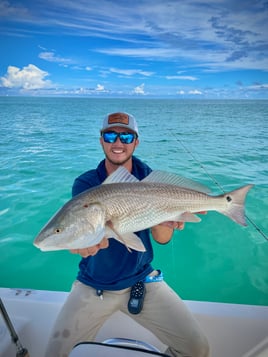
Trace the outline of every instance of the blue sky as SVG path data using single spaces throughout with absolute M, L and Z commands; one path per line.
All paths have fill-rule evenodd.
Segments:
M 0 30 L 1 46 L 0 69 L 0 95 L 24 95 L 126 97 L 154 97 L 240 99 L 268 99 L 268 0 L 198 0 L 194 1 L 182 0 L 109 0 L 0 0 Z

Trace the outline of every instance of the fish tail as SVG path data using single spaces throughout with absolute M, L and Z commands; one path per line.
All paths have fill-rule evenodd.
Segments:
M 219 212 L 229 217 L 230 219 L 243 226 L 247 226 L 246 220 L 245 217 L 245 213 L 244 204 L 246 196 L 248 192 L 252 187 L 254 185 L 247 185 L 232 191 L 221 196 L 223 196 L 227 202 L 227 208 L 223 210 L 219 210 Z

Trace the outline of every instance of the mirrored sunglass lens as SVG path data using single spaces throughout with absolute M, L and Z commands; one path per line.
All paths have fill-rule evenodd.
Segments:
M 124 143 L 128 144 L 133 142 L 134 138 L 134 134 L 130 133 L 120 133 L 120 139 L 122 143 Z
M 105 142 L 110 143 L 114 143 L 116 141 L 117 137 L 117 133 L 113 132 L 105 132 L 104 134 L 103 132 L 103 137 Z

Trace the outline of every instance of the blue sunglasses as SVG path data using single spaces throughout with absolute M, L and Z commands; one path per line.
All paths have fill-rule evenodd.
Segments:
M 109 131 L 105 132 L 102 132 L 101 135 L 106 143 L 115 143 L 118 137 L 120 139 L 121 143 L 126 144 L 128 144 L 133 143 L 134 139 L 138 138 L 137 137 L 137 134 L 128 132 L 120 132 L 120 133 L 113 131 Z

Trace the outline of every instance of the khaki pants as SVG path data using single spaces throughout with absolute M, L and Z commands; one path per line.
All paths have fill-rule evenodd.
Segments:
M 207 340 L 202 331 L 198 323 L 177 294 L 163 281 L 146 284 L 146 294 L 143 309 L 140 314 L 134 315 L 129 313 L 127 307 L 129 296 L 130 288 L 117 291 L 104 291 L 103 299 L 96 295 L 96 290 L 79 282 L 74 282 L 72 290 L 59 314 L 54 327 L 52 333 L 46 353 L 46 357 L 67 357 L 75 344 L 84 341 L 94 341 L 98 331 L 108 317 L 116 311 L 120 310 L 130 316 L 146 328 L 155 334 L 165 345 L 169 346 L 166 353 L 173 357 L 209 357 L 209 348 Z

